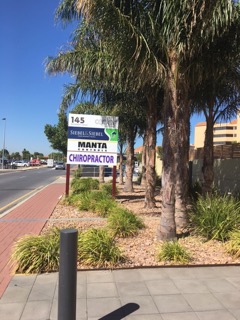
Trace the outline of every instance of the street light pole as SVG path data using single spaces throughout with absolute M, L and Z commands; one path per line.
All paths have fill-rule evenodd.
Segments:
M 4 123 L 3 138 L 3 143 L 2 158 L 2 170 L 4 167 L 4 158 L 5 144 L 5 139 L 6 127 L 6 118 L 2 118 L 3 121 L 5 121 Z

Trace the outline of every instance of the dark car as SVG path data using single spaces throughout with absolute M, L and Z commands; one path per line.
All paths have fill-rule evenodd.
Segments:
M 64 162 L 61 161 L 57 161 L 55 165 L 55 170 L 61 169 L 64 170 L 65 169 L 65 165 Z

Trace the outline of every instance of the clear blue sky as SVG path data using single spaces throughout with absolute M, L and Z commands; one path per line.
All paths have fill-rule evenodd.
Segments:
M 15 152 L 22 152 L 24 148 L 31 152 L 40 152 L 47 155 L 53 151 L 44 133 L 44 128 L 46 124 L 56 125 L 58 121 L 57 114 L 63 92 L 63 85 L 68 83 L 72 80 L 67 76 L 63 76 L 59 75 L 54 77 L 50 76 L 45 73 L 44 64 L 45 59 L 49 56 L 56 56 L 60 49 L 70 38 L 72 27 L 63 28 L 60 24 L 56 25 L 54 19 L 54 13 L 59 3 L 59 0 L 42 0 L 38 1 L 30 0 L 7 0 L 0 2 L 0 37 L 1 41 L 0 62 L 0 150 L 3 146 L 4 122 L 1 118 L 6 118 L 5 147 L 10 153 Z M 194 118 L 192 122 L 192 133 L 194 133 L 194 125 L 203 119 Z M 137 140 L 136 146 L 142 145 L 142 140 Z M 161 144 L 161 138 L 160 136 L 157 143 Z M 193 134 L 191 134 L 191 143 L 193 143 Z
M 70 27 L 64 29 L 60 24 L 56 25 L 54 19 L 54 13 L 59 3 L 59 0 L 42 0 L 38 1 L 30 0 L 9 0 L 0 2 L 0 37 L 1 41 L 0 62 L 0 150 L 3 146 L 3 142 L 4 122 L 1 118 L 6 118 L 6 140 L 5 147 L 10 152 L 21 152 L 25 148 L 31 152 L 41 152 L 47 155 L 52 152 L 50 145 L 44 133 L 44 127 L 47 123 L 52 125 L 57 124 L 58 120 L 57 114 L 63 92 L 63 84 L 69 82 L 71 78 L 59 75 L 55 77 L 50 76 L 45 73 L 44 62 L 48 56 L 55 56 L 59 50 L 69 39 L 71 32 Z

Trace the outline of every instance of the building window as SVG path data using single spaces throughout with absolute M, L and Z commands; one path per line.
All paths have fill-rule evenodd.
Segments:
M 214 144 L 215 146 L 218 145 L 231 145 L 234 143 L 230 142 L 222 141 L 215 142 L 214 140 Z
M 224 138 L 229 137 L 233 137 L 233 134 L 216 134 L 215 133 L 214 138 L 220 138 L 220 137 Z
M 233 127 L 229 126 L 225 126 L 223 127 L 214 127 L 214 131 L 227 130 L 233 130 Z

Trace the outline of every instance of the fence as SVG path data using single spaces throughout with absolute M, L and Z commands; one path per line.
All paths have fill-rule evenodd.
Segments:
M 234 159 L 214 159 L 214 185 L 221 193 L 225 193 L 240 194 L 240 161 L 239 157 Z M 202 177 L 202 159 L 197 159 L 192 162 L 192 185 L 197 181 L 201 181 Z
M 88 166 L 82 165 L 80 166 L 81 170 L 81 176 L 84 177 L 99 177 L 99 166 Z M 104 167 L 104 176 L 107 177 L 112 176 L 112 168 L 108 167 Z
M 240 143 L 234 143 L 236 144 L 226 145 L 222 145 L 214 146 L 214 159 L 227 159 L 240 158 Z M 203 157 L 203 148 L 199 148 L 195 150 L 195 154 L 194 159 L 202 159 Z

